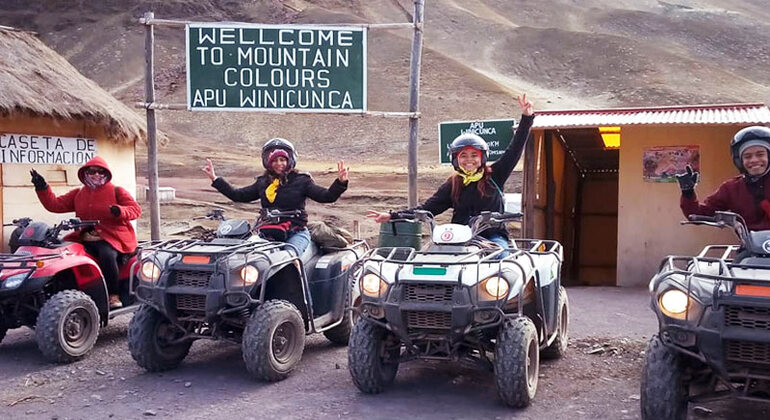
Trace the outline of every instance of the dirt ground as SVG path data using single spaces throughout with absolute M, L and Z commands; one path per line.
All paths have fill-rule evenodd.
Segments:
M 94 350 L 86 359 L 69 365 L 54 365 L 45 363 L 37 350 L 32 331 L 25 329 L 12 330 L 0 346 L 0 419 L 135 419 L 158 418 L 177 419 L 242 418 L 332 419 L 345 418 L 387 419 L 394 418 L 449 419 L 483 418 L 494 419 L 639 419 L 639 379 L 646 342 L 656 327 L 653 315 L 647 308 L 647 291 L 642 289 L 594 288 L 568 288 L 572 310 L 570 347 L 566 358 L 542 363 L 538 392 L 532 406 L 523 410 L 512 410 L 504 407 L 497 398 L 493 379 L 490 373 L 451 363 L 414 362 L 402 365 L 393 386 L 380 395 L 362 395 L 352 383 L 348 374 L 346 348 L 332 345 L 321 336 L 310 336 L 299 368 L 285 381 L 272 384 L 255 382 L 246 375 L 238 345 L 204 341 L 195 343 L 189 356 L 178 369 L 161 374 L 146 373 L 129 356 L 125 336 L 130 315 L 123 316 L 103 330 Z M 706 416 L 691 411 L 692 418 L 733 419 L 767 418 L 768 410 L 758 404 L 728 403 L 701 405 Z

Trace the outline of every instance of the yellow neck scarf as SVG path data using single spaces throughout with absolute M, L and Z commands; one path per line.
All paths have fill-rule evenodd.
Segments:
M 461 177 L 463 181 L 463 185 L 466 186 L 473 182 L 479 181 L 483 177 L 484 173 L 483 168 L 479 168 L 476 172 L 472 174 L 468 173 L 465 169 L 461 167 L 457 174 Z
M 266 189 L 265 193 L 267 198 L 270 203 L 273 203 L 276 197 L 277 193 L 277 189 L 280 184 L 280 181 L 277 177 Z

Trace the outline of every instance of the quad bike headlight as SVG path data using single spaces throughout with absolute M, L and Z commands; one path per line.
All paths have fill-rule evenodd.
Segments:
M 494 276 L 486 279 L 482 281 L 482 289 L 491 297 L 495 299 L 499 299 L 507 296 L 510 287 L 507 281 L 503 278 L 499 276 Z
M 259 271 L 255 266 L 247 264 L 240 271 L 240 276 L 246 286 L 250 286 L 257 282 L 259 278 Z
M 15 289 L 19 287 L 23 282 L 27 276 L 27 273 L 21 273 L 19 274 L 11 275 L 2 282 L 2 288 L 9 289 Z
M 659 300 L 661 308 L 669 315 L 675 316 L 684 313 L 687 309 L 689 302 L 689 298 L 686 293 L 678 289 L 669 289 L 660 296 Z
M 160 268 L 152 261 L 146 261 L 142 263 L 141 270 L 141 275 L 144 280 L 150 282 L 154 282 L 158 280 L 160 276 L 161 272 Z
M 387 283 L 386 283 L 377 275 L 373 273 L 367 273 L 361 278 L 360 284 L 361 292 L 365 295 L 372 297 L 379 297 L 384 294 L 388 287 Z

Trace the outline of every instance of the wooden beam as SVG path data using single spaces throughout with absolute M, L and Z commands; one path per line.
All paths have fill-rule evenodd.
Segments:
M 555 191 L 556 187 L 554 178 L 553 133 L 544 137 L 545 145 L 545 151 L 546 185 L 546 239 L 554 239 L 555 231 L 554 227 L 555 221 Z
M 540 157 L 536 155 L 535 138 L 531 133 L 525 148 L 525 158 L 523 188 L 523 192 L 522 197 L 524 209 L 524 229 L 522 229 L 523 236 L 527 238 L 534 238 L 535 203 L 536 187 L 536 176 L 535 172 L 536 168 L 536 161 Z
M 572 254 L 570 272 L 570 284 L 578 284 L 581 264 L 580 263 L 580 244 L 582 229 L 581 230 L 582 218 L 582 199 L 584 187 L 584 179 L 582 175 L 578 174 L 576 199 L 575 206 L 575 214 L 573 220 L 573 235 Z

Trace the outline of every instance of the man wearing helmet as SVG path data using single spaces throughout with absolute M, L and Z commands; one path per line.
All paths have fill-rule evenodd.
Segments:
M 484 211 L 502 212 L 504 208 L 504 200 L 502 194 L 502 187 L 512 172 L 521 156 L 528 137 L 530 128 L 534 119 L 533 105 L 523 95 L 517 99 L 522 111 L 522 117 L 511 142 L 501 157 L 491 165 L 487 165 L 489 147 L 482 138 L 474 134 L 464 134 L 455 138 L 450 145 L 449 153 L 455 172 L 425 203 L 415 208 L 430 211 L 435 216 L 453 207 L 452 223 L 467 225 L 472 217 Z M 506 229 L 491 229 L 482 233 L 486 238 L 498 244 L 505 249 L 510 248 Z M 390 213 L 369 210 L 366 215 L 379 223 L 387 222 L 392 217 Z
M 265 172 L 251 185 L 241 188 L 233 188 L 223 177 L 216 177 L 211 159 L 206 159 L 206 166 L 202 169 L 212 181 L 212 186 L 231 200 L 238 202 L 251 202 L 259 199 L 263 209 L 278 209 L 283 211 L 300 210 L 302 215 L 291 219 L 286 242 L 292 244 L 301 256 L 310 243 L 310 235 L 307 227 L 307 215 L 305 211 L 305 202 L 307 198 L 322 203 L 330 203 L 336 201 L 347 188 L 349 171 L 341 160 L 337 162 L 338 177 L 328 189 L 315 184 L 311 175 L 296 171 L 297 154 L 293 145 L 285 139 L 273 138 L 265 143 L 262 149 L 261 158 Z
M 770 183 L 768 159 L 770 152 L 770 128 L 759 126 L 751 126 L 737 132 L 731 142 L 730 149 L 733 162 L 741 174 L 724 182 L 716 191 L 706 198 L 702 204 L 698 202 L 694 189 L 700 176 L 688 166 L 686 174 L 676 175 L 682 192 L 680 206 L 685 216 L 692 214 L 711 216 L 716 211 L 732 211 L 742 216 L 750 230 L 770 230 Z

